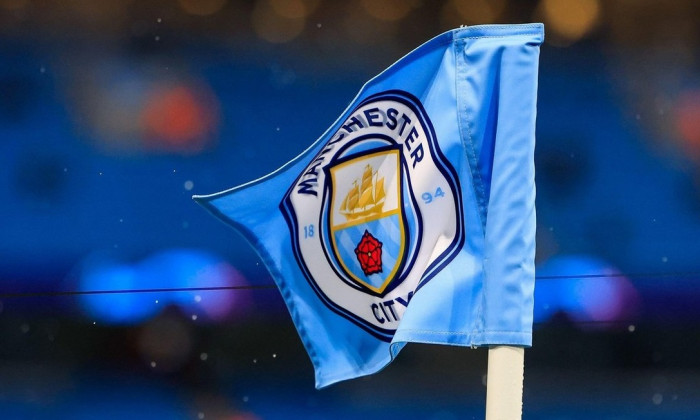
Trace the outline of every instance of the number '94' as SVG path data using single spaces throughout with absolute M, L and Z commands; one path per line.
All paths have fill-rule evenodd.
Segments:
M 439 186 L 435 191 L 434 193 L 426 192 L 424 192 L 421 196 L 425 204 L 429 204 L 436 200 L 445 196 L 445 194 Z

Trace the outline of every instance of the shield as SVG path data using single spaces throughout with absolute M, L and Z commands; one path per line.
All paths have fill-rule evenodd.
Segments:
M 331 247 L 338 266 L 345 277 L 353 283 L 381 295 L 398 274 L 403 263 L 406 248 L 407 228 L 403 213 L 402 198 L 403 181 L 400 148 L 390 148 L 378 151 L 370 151 L 337 162 L 329 168 L 331 188 L 330 214 L 328 218 Z

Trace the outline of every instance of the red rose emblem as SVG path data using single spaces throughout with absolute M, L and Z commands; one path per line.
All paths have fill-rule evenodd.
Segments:
M 382 261 L 381 257 L 382 253 L 382 243 L 379 241 L 366 230 L 365 231 L 360 241 L 355 249 L 355 253 L 363 271 L 366 276 L 377 273 L 382 272 Z

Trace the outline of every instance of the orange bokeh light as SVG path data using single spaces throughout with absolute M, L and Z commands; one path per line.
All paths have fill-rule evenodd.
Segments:
M 691 154 L 694 159 L 700 159 L 700 90 L 688 91 L 681 95 L 678 100 L 675 109 L 675 124 L 678 135 L 682 141 L 685 150 Z
M 145 144 L 153 148 L 189 153 L 199 152 L 210 142 L 213 133 L 218 125 L 218 108 L 211 95 L 198 92 L 190 86 L 181 85 L 156 88 L 147 98 L 142 114 L 142 122 L 145 134 Z

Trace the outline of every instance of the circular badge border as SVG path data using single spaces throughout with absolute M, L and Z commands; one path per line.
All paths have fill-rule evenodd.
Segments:
M 416 292 L 424 285 L 456 256 L 464 242 L 463 213 L 461 187 L 456 171 L 437 145 L 437 138 L 432 124 L 421 102 L 413 95 L 407 92 L 399 90 L 388 90 L 367 97 L 348 113 L 344 119 L 338 121 L 340 125 L 358 109 L 368 104 L 382 100 L 392 100 L 403 104 L 412 109 L 421 121 L 421 125 L 427 129 L 428 144 L 437 168 L 446 179 L 455 199 L 456 221 L 456 231 L 452 243 L 426 269 L 417 287 Z M 298 225 L 296 214 L 292 205 L 290 197 L 303 172 L 303 170 L 284 196 L 279 207 L 289 227 L 294 256 L 304 276 L 314 291 L 321 300 L 330 310 L 352 322 L 380 340 L 390 342 L 396 330 L 377 327 L 354 314 L 328 298 L 315 281 L 302 257 L 297 238 Z M 286 299 L 289 292 L 284 291 Z

